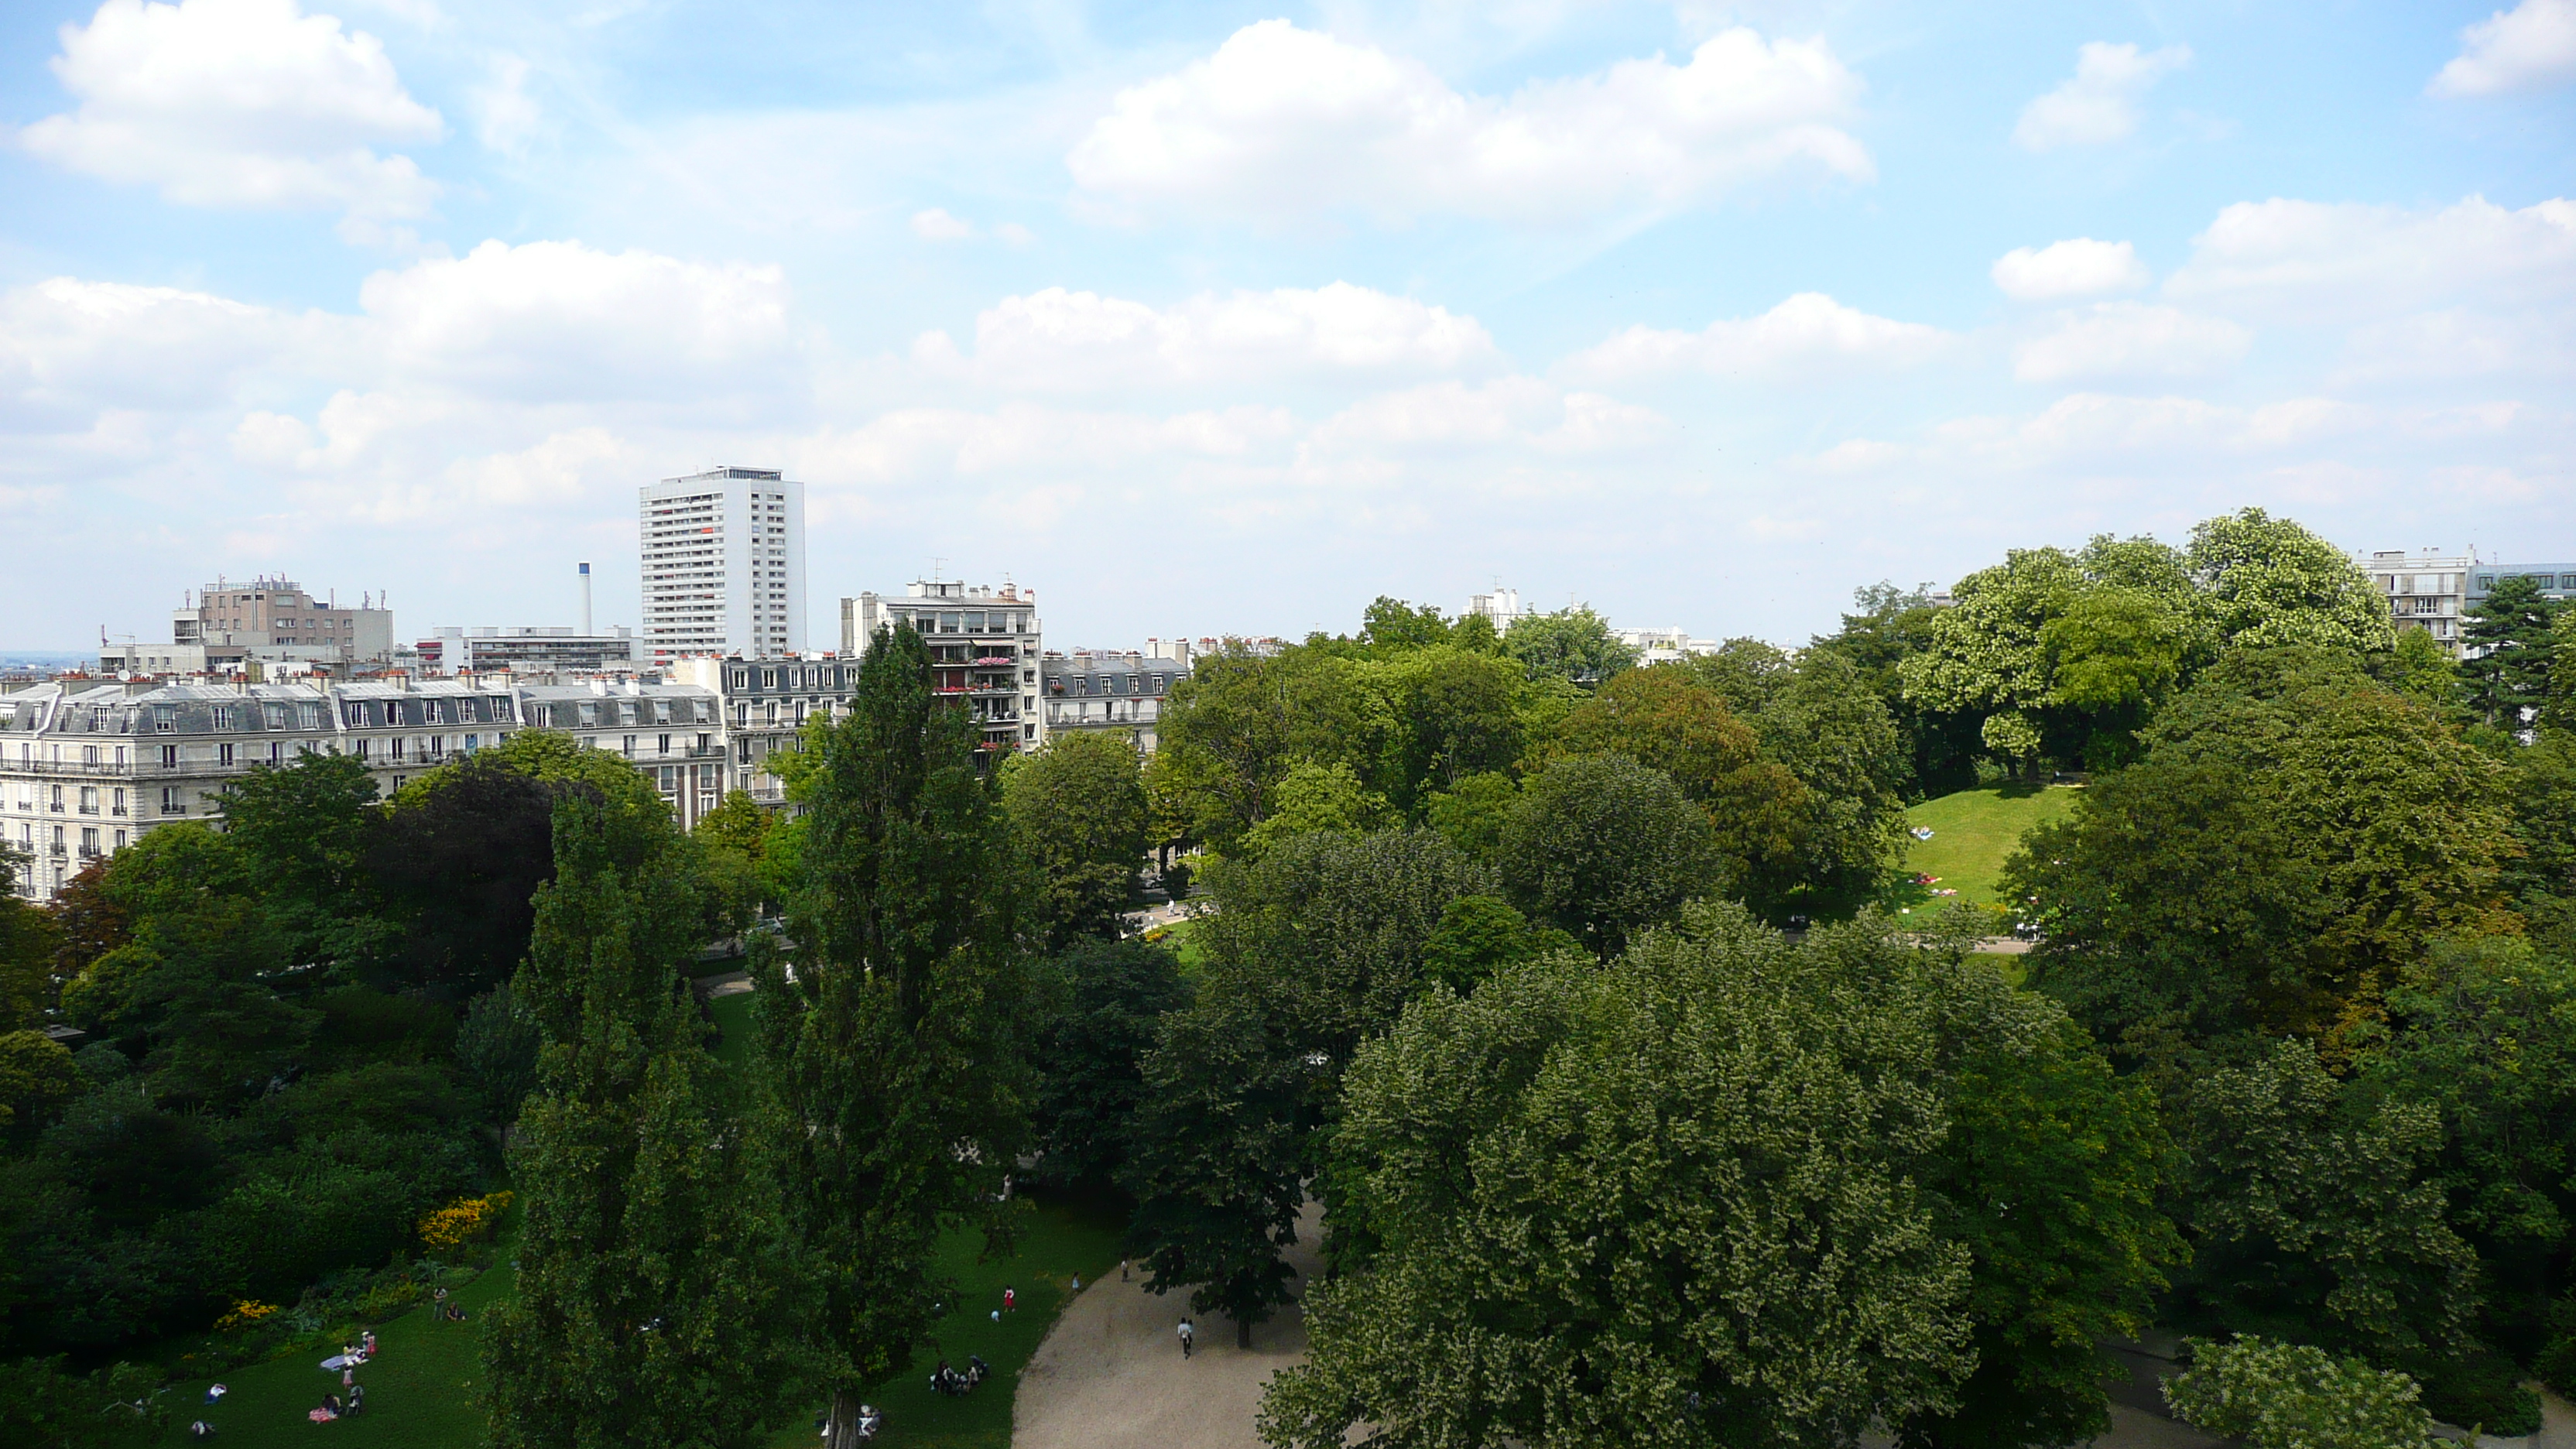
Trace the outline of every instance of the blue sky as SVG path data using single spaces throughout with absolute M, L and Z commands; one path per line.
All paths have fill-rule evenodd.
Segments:
M 717 461 L 785 467 L 809 484 L 809 620 L 825 645 L 837 598 L 928 570 L 1037 587 L 1053 643 L 1348 627 L 1379 592 L 1458 606 L 1499 579 L 1543 606 L 1585 599 L 1622 622 L 1799 641 L 1872 580 L 1948 581 L 2016 546 L 2155 532 L 2249 503 L 2292 514 L 2349 547 L 2476 547 L 2491 557 L 2576 557 L 2576 2 L 2395 5 L 1488 4 L 1090 7 L 261 0 L 21 4 L 0 19 L 0 497 L 0 645 L 76 649 L 109 630 L 156 636 L 183 589 L 219 573 L 285 572 L 316 588 L 389 590 L 402 627 L 569 622 L 574 561 L 595 561 L 602 620 L 634 622 L 634 485 Z

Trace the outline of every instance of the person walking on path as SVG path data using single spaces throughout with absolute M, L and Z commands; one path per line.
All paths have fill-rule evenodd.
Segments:
M 1179 1322 L 1177 1333 L 1186 1361 L 1192 1356 L 1195 1335 L 1194 1326 L 1189 1318 L 1185 1316 Z

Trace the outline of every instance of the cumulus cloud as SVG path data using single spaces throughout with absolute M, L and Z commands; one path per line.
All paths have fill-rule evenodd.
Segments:
M 361 220 L 420 216 L 438 192 L 407 156 L 376 154 L 379 142 L 436 141 L 444 131 L 441 117 L 406 93 L 378 39 L 364 32 L 344 32 L 336 17 L 301 14 L 293 0 L 184 0 L 178 5 L 106 0 L 86 26 L 65 25 L 53 69 L 78 108 L 37 121 L 19 133 L 23 148 L 60 166 L 118 182 L 156 186 L 169 201 L 187 205 L 341 209 Z
M 2049 301 L 2136 290 L 2150 281 L 2147 269 L 2136 257 L 2132 243 L 2078 238 L 2054 243 L 2044 248 L 2018 247 L 1997 260 L 1989 273 L 1999 289 L 2019 301 Z
M 371 339 L 393 371 L 409 380 L 521 402 L 657 400 L 679 402 L 745 397 L 785 386 L 791 346 L 784 275 L 777 266 L 708 265 L 637 250 L 610 253 L 565 240 L 510 245 L 488 240 L 462 258 L 430 260 L 369 276 L 359 292 Z
M 2426 87 L 2429 94 L 2447 97 L 2478 96 L 2510 91 L 2543 88 L 2576 79 L 2576 0 L 2522 0 L 2513 10 L 2496 12 L 2461 31 L 2462 52 L 2443 67 Z
M 1207 58 L 1120 92 L 1067 158 L 1076 184 L 1094 196 L 1142 208 L 1173 207 L 1285 220 L 1352 210 L 1391 220 L 1446 213 L 1525 223 L 1550 223 L 1621 209 L 1670 207 L 1700 201 L 1752 180 L 1783 173 L 1869 180 L 1874 168 L 1864 147 L 1836 124 L 1851 114 L 1863 86 L 1822 41 L 1766 41 L 1748 29 L 1730 29 L 1702 43 L 1682 66 L 1657 57 L 1623 61 L 1586 77 L 1533 83 L 1507 98 L 1462 94 L 1417 61 L 1271 19 L 1239 30 Z
M 1006 298 L 977 316 L 973 356 L 963 355 L 946 332 L 927 333 L 915 342 L 914 359 L 931 373 L 1009 387 L 1061 390 L 1455 371 L 1495 366 L 1500 359 L 1491 337 L 1477 320 L 1440 307 L 1337 281 L 1321 288 L 1203 294 L 1169 307 L 1059 288 Z
M 2193 256 L 2166 283 L 2170 295 L 2312 321 L 2356 320 L 2466 299 L 2509 308 L 2564 312 L 2576 295 L 2576 201 L 2557 197 L 2517 211 L 2472 196 L 2445 208 L 2414 208 L 2277 199 L 2228 205 L 2194 242 Z
M 59 277 L 0 293 L 0 394 L 20 408 L 73 410 L 85 419 L 100 409 L 174 410 L 212 406 L 243 398 L 260 375 L 346 357 L 345 334 L 327 318 L 296 316 L 200 292 Z
M 1617 379 L 1689 370 L 1745 379 L 1770 380 L 1847 370 L 1854 366 L 1904 366 L 1927 359 L 1951 338 L 1934 326 L 1890 320 L 1841 304 L 1823 293 L 1798 293 L 1757 317 L 1716 320 L 1700 332 L 1632 327 L 1565 360 L 1559 370 L 1570 376 L 1589 379 Z
M 2190 63 L 2191 51 L 2181 44 L 2146 53 L 2133 43 L 2088 42 L 2079 47 L 2076 73 L 2054 89 L 2032 100 L 2022 111 L 2012 136 L 2016 144 L 2035 153 L 2071 146 L 2098 145 L 2125 139 L 2138 129 L 2138 101 L 2159 78 Z
M 2205 375 L 2231 367 L 2251 346 L 2252 332 L 2226 319 L 2190 315 L 2170 306 L 2115 302 L 2061 314 L 2054 329 L 2016 349 L 2014 376 L 2024 382 L 2051 382 L 2100 377 L 2176 377 Z

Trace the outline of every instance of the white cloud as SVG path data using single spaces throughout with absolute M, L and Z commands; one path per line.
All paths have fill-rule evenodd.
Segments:
M 2049 301 L 2135 290 L 2146 285 L 2151 278 L 2129 242 L 2104 242 L 2085 237 L 2060 241 L 2043 248 L 2018 247 L 1997 260 L 1989 273 L 1999 289 L 2019 301 Z
M 2462 49 L 2428 84 L 2427 93 L 2437 96 L 2473 96 L 2552 86 L 2576 79 L 2576 0 L 2523 0 L 2514 10 L 2497 12 L 2461 31 Z
M 1500 360 L 1491 338 L 1478 321 L 1436 306 L 1337 281 L 1321 288 L 1203 294 L 1170 307 L 1058 288 L 1006 298 L 977 316 L 974 355 L 963 356 L 946 332 L 927 333 L 914 344 L 914 359 L 930 372 L 1001 386 L 1069 391 L 1157 384 L 1181 385 L 1326 376 L 1377 376 L 1494 367 Z
M 2061 313 L 2055 330 L 2024 343 L 2016 351 L 2014 375 L 2024 382 L 2055 382 L 2078 378 L 2199 376 L 2224 370 L 2242 357 L 2252 344 L 2252 332 L 2231 321 L 2187 314 L 2174 307 L 2125 302 L 2099 303 L 2086 311 Z
M 1307 444 L 1313 454 L 1457 454 L 1521 445 L 1552 453 L 1593 452 L 1635 448 L 1667 435 L 1670 426 L 1658 413 L 1591 393 L 1567 392 L 1535 379 L 1515 376 L 1478 384 L 1444 381 L 1366 398 L 1314 427 Z
M 294 316 L 204 293 L 59 277 L 0 293 L 0 396 L 16 408 L 70 411 L 85 420 L 100 409 L 134 408 L 164 411 L 217 405 L 243 397 L 259 376 L 286 366 L 341 357 L 342 330 L 329 318 Z
M 478 138 L 487 149 L 509 156 L 522 157 L 543 123 L 543 113 L 537 102 L 525 91 L 530 68 L 526 58 L 504 53 L 491 60 L 489 81 L 471 92 L 475 104 Z
M 65 25 L 53 70 L 79 108 L 28 125 L 18 136 L 23 148 L 58 165 L 118 182 L 156 185 L 167 200 L 193 206 L 338 207 L 359 218 L 409 217 L 425 213 L 438 191 L 407 156 L 375 154 L 373 143 L 435 140 L 444 132 L 440 116 L 405 92 L 379 41 L 364 32 L 344 33 L 336 17 L 300 14 L 293 0 L 184 0 L 178 5 L 106 0 L 86 27 Z
M 520 402 L 591 401 L 707 402 L 777 394 L 791 385 L 787 288 L 780 268 L 692 263 L 644 251 L 604 252 L 573 242 L 540 241 L 514 246 L 487 240 L 463 258 L 430 260 L 369 276 L 360 291 L 370 339 L 393 372 L 411 381 Z
M 2565 311 L 2576 296 L 2576 202 L 2561 197 L 2512 211 L 2473 196 L 2448 207 L 2419 209 L 2278 199 L 2230 205 L 2194 241 L 2194 256 L 2166 282 L 2170 295 L 2218 302 L 2239 309 L 2319 321 L 2357 320 L 2467 299 L 2511 310 Z
M 937 242 L 972 240 L 981 234 L 972 223 L 957 217 L 942 208 L 933 207 L 916 213 L 911 217 L 910 226 L 915 235 L 924 240 Z
M 2124 139 L 2138 129 L 2138 101 L 2159 78 L 2190 63 L 2190 48 L 2179 45 L 2144 53 L 2133 43 L 2088 42 L 2079 47 L 2076 73 L 2054 89 L 2032 100 L 2022 111 L 2012 136 L 2026 150 L 2043 151 L 2069 146 L 2104 144 Z
M 1565 360 L 1559 370 L 1572 378 L 1611 379 L 1693 370 L 1742 379 L 1769 380 L 1848 370 L 1852 366 L 1902 366 L 1925 360 L 1951 339 L 1938 328 L 1876 316 L 1844 305 L 1823 293 L 1796 293 L 1759 317 L 1717 320 L 1697 333 L 1635 326 Z
M 1658 57 L 1622 61 L 1588 77 L 1531 83 L 1508 98 L 1461 94 L 1417 61 L 1271 19 L 1239 30 L 1209 57 L 1119 93 L 1067 158 L 1076 183 L 1096 196 L 1142 207 L 1226 211 L 1275 221 L 1355 210 L 1391 220 L 1441 213 L 1545 224 L 1621 209 L 1673 207 L 1707 199 L 1742 183 L 1782 173 L 1868 179 L 1874 174 L 1866 149 L 1836 124 L 1850 114 L 1863 85 L 1820 40 L 1767 42 L 1747 29 L 1728 30 L 1701 44 L 1680 67 Z

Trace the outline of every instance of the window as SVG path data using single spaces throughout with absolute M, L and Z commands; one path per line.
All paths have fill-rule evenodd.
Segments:
M 2491 575 L 2479 575 L 2477 579 L 2477 586 L 2480 592 L 2489 592 L 2494 588 L 2495 577 Z
M 128 815 L 127 792 L 125 788 L 119 787 L 112 790 L 111 814 L 121 817 Z M 119 845 L 123 843 L 122 838 L 123 832 L 119 831 Z
M 622 740 L 622 754 L 630 760 L 634 757 L 636 750 L 636 735 L 625 735 Z
M 668 734 L 658 735 L 658 746 L 657 753 L 665 755 L 670 753 L 672 736 Z
M 231 742 L 224 742 L 218 745 L 219 764 L 228 767 L 235 763 L 235 745 Z
M 405 742 L 401 737 L 395 737 L 389 741 L 389 755 L 391 760 L 398 762 L 404 758 L 405 752 L 404 748 Z
M 172 706 L 154 706 L 154 723 L 156 732 L 166 733 L 175 731 L 175 712 Z
M 174 787 L 163 787 L 160 792 L 160 813 L 167 815 L 184 813 L 184 807 L 181 802 L 180 791 Z
M 117 829 L 113 835 L 113 849 L 122 850 L 128 844 L 128 832 L 123 829 Z
M 93 745 L 83 746 L 83 764 L 94 768 L 100 764 L 100 747 Z
M 286 705 L 273 703 L 262 705 L 264 727 L 268 729 L 285 729 L 287 721 Z
M 360 761 L 365 762 L 370 758 L 370 742 L 367 738 L 361 737 L 355 741 L 355 754 Z
M 236 709 L 232 706 L 220 705 L 213 709 L 214 727 L 217 731 L 229 731 L 235 728 Z
M 96 816 L 100 810 L 100 793 L 97 787 L 85 786 L 80 788 L 79 803 L 79 813 Z
M 178 746 L 174 744 L 166 744 L 161 747 L 161 763 L 164 768 L 176 768 L 179 762 L 178 755 Z

